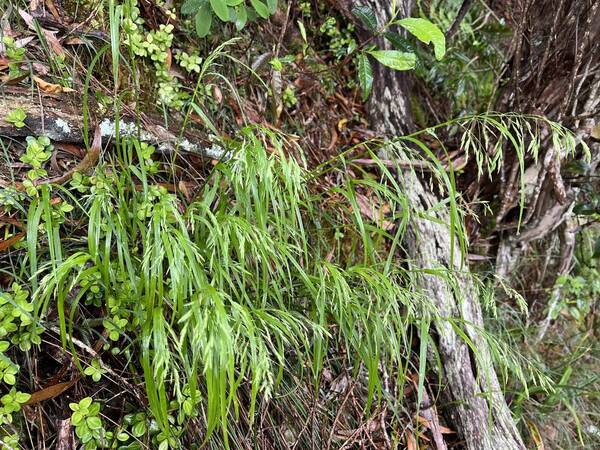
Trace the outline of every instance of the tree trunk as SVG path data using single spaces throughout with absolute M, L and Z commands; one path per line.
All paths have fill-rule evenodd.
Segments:
M 454 244 L 455 261 L 451 261 L 451 245 L 449 229 L 446 225 L 449 221 L 448 214 L 442 211 L 434 213 L 441 223 L 416 217 L 412 220 L 407 237 L 407 254 L 413 269 L 445 268 L 456 277 L 456 285 L 452 288 L 448 282 L 438 276 L 423 274 L 420 279 L 420 285 L 423 291 L 436 305 L 442 318 L 446 317 L 465 324 L 467 333 L 477 349 L 476 357 L 447 320 L 438 320 L 434 326 L 439 338 L 438 347 L 445 384 L 444 393 L 448 402 L 443 408 L 451 421 L 450 426 L 456 430 L 465 442 L 465 448 L 476 450 L 508 450 L 525 448 L 502 393 L 491 359 L 487 343 L 480 333 L 483 323 L 477 288 L 459 260 L 461 254 L 458 244 Z M 409 80 L 406 74 L 377 65 L 374 69 L 374 86 L 368 105 L 368 112 L 373 129 L 381 135 L 388 137 L 401 135 L 412 129 L 412 120 L 410 112 Z M 400 178 L 413 209 L 428 211 L 438 202 L 435 197 L 412 171 L 407 171 Z M 363 1 L 375 11 L 381 26 L 390 16 L 390 2 L 381 0 Z M 412 5 L 412 0 L 397 1 L 401 11 L 399 17 L 409 16 Z M 379 40 L 378 44 L 381 49 L 386 46 L 385 42 Z

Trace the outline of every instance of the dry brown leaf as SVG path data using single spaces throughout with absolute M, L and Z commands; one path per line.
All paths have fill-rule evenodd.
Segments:
M 532 421 L 527 420 L 527 425 L 530 431 L 531 436 L 536 446 L 536 450 L 545 450 L 545 446 L 541 436 L 541 434 L 535 423 L 531 422 Z
M 378 224 L 381 228 L 387 231 L 391 230 L 394 226 L 393 222 L 384 219 L 386 214 L 389 213 L 389 205 L 380 205 L 373 199 L 371 199 L 363 194 L 357 193 L 356 198 L 361 214 Z
M 20 241 L 25 235 L 25 233 L 24 232 L 20 232 L 8 239 L 4 240 L 0 240 L 0 252 L 4 251 L 11 247 L 13 245 Z
M 23 223 L 16 219 L 9 217 L 0 214 L 0 223 L 12 225 L 21 229 L 25 229 L 25 227 Z
M 419 415 L 417 418 L 418 422 L 426 428 L 429 429 L 434 429 L 433 425 L 431 421 L 424 417 Z M 440 425 L 438 425 L 438 429 L 441 434 L 455 434 L 456 432 L 447 427 Z
M 43 92 L 55 94 L 64 93 L 75 92 L 75 90 L 70 88 L 61 86 L 61 85 L 50 83 L 36 76 L 32 76 L 32 78 Z
M 0 81 L 2 84 L 15 85 L 19 83 L 23 80 L 29 76 L 28 73 L 23 72 L 22 74 L 12 78 L 11 79 L 10 74 L 3 75 L 5 76 L 0 77 Z
M 36 392 L 32 393 L 30 399 L 25 403 L 28 405 L 34 404 L 50 399 L 54 398 L 60 395 L 65 391 L 71 387 L 76 383 L 77 379 L 75 379 L 70 381 L 58 383 L 47 387 Z
M 166 60 L 165 62 L 167 71 L 171 69 L 172 63 L 172 53 L 170 49 L 171 48 L 167 48 L 166 53 Z
M 64 42 L 64 44 L 69 45 L 83 45 L 86 43 L 81 38 L 74 36 L 75 37 L 70 37 L 65 39 Z
M 45 2 L 46 6 L 55 19 L 62 23 L 62 18 L 60 15 L 56 6 L 52 0 L 45 0 Z
M 39 27 L 44 35 L 44 37 L 56 55 L 61 56 L 65 54 L 65 50 L 64 49 L 57 38 L 54 33 Z M 37 29 L 35 25 L 33 16 L 21 9 L 19 9 L 19 14 L 27 25 L 29 29 L 37 33 Z
M 178 182 L 178 188 L 183 194 L 187 201 L 190 202 L 193 200 L 193 192 L 192 194 L 193 183 L 191 182 L 186 182 L 182 180 Z
M 33 62 L 32 65 L 34 73 L 38 74 L 38 76 L 41 76 L 46 75 L 50 73 L 50 71 L 49 67 L 44 64 L 37 62 Z
M 61 142 L 54 143 L 54 147 L 65 152 L 70 154 L 80 159 L 84 157 L 85 155 L 85 151 L 79 146 L 74 144 Z
M 417 450 L 417 446 L 416 441 L 412 433 L 408 432 L 405 434 L 407 450 Z
M 218 86 L 214 85 L 213 88 L 213 96 L 217 104 L 221 104 L 223 100 L 223 96 L 222 92 Z

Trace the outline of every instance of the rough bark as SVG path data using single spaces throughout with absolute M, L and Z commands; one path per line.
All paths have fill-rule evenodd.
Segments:
M 406 248 L 412 269 L 445 268 L 457 278 L 454 288 L 441 277 L 423 274 L 420 279 L 421 288 L 437 307 L 442 318 L 436 322 L 435 327 L 439 339 L 438 349 L 441 359 L 447 404 L 443 406 L 452 422 L 450 426 L 457 430 L 464 441 L 465 448 L 474 450 L 525 449 L 502 393 L 496 374 L 492 365 L 488 346 L 480 331 L 483 327 L 482 314 L 477 291 L 472 279 L 459 260 L 460 250 L 450 239 L 447 213 L 437 211 L 436 216 L 442 223 L 415 217 L 409 228 Z M 375 79 L 368 110 L 372 127 L 381 135 L 391 137 L 403 134 L 411 129 L 409 82 L 406 75 L 377 65 L 374 71 Z M 429 211 L 438 201 L 413 171 L 406 171 L 401 177 L 405 192 L 415 210 Z M 467 345 L 454 330 L 450 322 L 444 318 L 450 318 L 465 324 L 467 333 L 477 349 L 477 357 L 470 351 Z M 377 13 L 380 25 L 390 16 L 389 2 L 381 0 L 369 0 L 362 3 L 369 5 Z M 402 9 L 400 17 L 407 17 L 412 6 L 410 0 L 396 2 Z M 454 248 L 455 261 L 451 261 L 452 244 Z M 385 42 L 378 42 L 381 47 L 385 46 Z
M 598 153 L 600 144 L 590 141 L 591 130 L 600 120 L 600 2 L 593 0 L 515 0 L 509 1 L 491 1 L 491 7 L 511 25 L 515 31 L 507 54 L 506 77 L 511 79 L 501 90 L 495 109 L 499 111 L 515 111 L 542 115 L 571 127 L 579 139 L 588 142 L 593 155 Z M 507 163 L 499 191 L 493 193 L 501 197 L 502 207 L 496 219 L 500 241 L 496 261 L 497 275 L 510 277 L 522 258 L 531 256 L 531 244 L 569 227 L 573 206 L 577 199 L 577 187 L 562 179 L 561 166 L 567 158 L 563 151 L 546 142 L 543 148 L 545 152 L 537 162 L 529 158 L 527 172 L 535 175 L 534 187 L 525 202 L 526 215 L 518 233 L 513 219 L 508 212 L 518 206 L 518 177 L 508 173 L 518 166 L 513 154 L 505 154 Z M 561 242 L 560 254 L 569 254 L 570 240 Z M 529 280 L 530 284 L 551 285 L 555 280 Z M 558 268 L 552 271 L 555 279 L 562 274 Z

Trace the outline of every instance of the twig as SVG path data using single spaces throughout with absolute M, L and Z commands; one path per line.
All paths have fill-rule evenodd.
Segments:
M 464 0 L 452 24 L 446 33 L 446 39 L 449 40 L 456 34 L 459 28 L 460 24 L 466 15 L 472 4 L 474 0 Z

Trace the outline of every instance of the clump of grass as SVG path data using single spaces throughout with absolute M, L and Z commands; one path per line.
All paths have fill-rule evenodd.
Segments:
M 370 397 L 380 390 L 379 364 L 398 366 L 408 355 L 407 329 L 430 305 L 407 287 L 401 269 L 387 265 L 377 252 L 332 259 L 328 239 L 336 227 L 345 247 L 358 248 L 383 231 L 363 220 L 359 213 L 335 218 L 321 212 L 325 193 L 312 190 L 308 183 L 308 173 L 299 163 L 284 156 L 279 138 L 271 132 L 246 129 L 229 162 L 217 164 L 194 202 L 184 206 L 175 195 L 153 183 L 141 158 L 142 144 L 132 140 L 120 142 L 124 161 L 141 161 L 113 172 L 123 161 L 100 167 L 88 181 L 91 187 L 78 204 L 78 213 L 84 215 L 89 225 L 83 241 L 65 250 L 57 238 L 59 225 L 44 213 L 46 194 L 29 205 L 32 226 L 44 218 L 50 253 L 46 263 L 30 263 L 31 277 L 40 279 L 35 295 L 36 317 L 43 320 L 56 307 L 63 345 L 78 353 L 70 337 L 83 318 L 82 301 L 99 290 L 109 311 L 103 324 L 128 341 L 129 352 L 138 353 L 150 409 L 163 432 L 172 433 L 172 399 L 183 406 L 185 392 L 197 393 L 199 380 L 204 394 L 198 400 L 205 412 L 207 436 L 220 426 L 226 439 L 230 412 L 238 408 L 236 393 L 242 383 L 250 382 L 249 416 L 252 420 L 258 394 L 268 398 L 288 365 L 308 365 L 307 377 L 318 381 L 329 342 L 342 342 L 354 361 L 353 367 L 367 367 Z M 352 199 L 354 185 L 339 187 L 335 192 Z M 34 238 L 30 251 L 31 260 L 38 260 Z M 389 201 L 399 201 L 398 195 L 390 195 Z M 126 285 L 129 297 L 121 297 Z
M 290 378 L 318 388 L 332 348 L 342 351 L 354 377 L 361 375 L 366 387 L 365 414 L 375 402 L 390 399 L 381 373 L 393 374 L 395 389 L 400 393 L 413 368 L 418 374 L 418 400 L 425 388 L 427 347 L 434 348 L 429 324 L 444 319 L 415 283 L 414 272 L 402 260 L 404 233 L 414 215 L 428 216 L 409 203 L 398 178 L 401 167 L 392 168 L 373 151 L 368 152 L 378 171 L 336 169 L 336 160 L 309 172 L 302 162 L 286 156 L 284 138 L 265 128 L 243 128 L 228 149 L 231 159 L 218 163 L 206 177 L 194 199 L 188 203 L 167 188 L 171 171 L 158 172 L 149 145 L 130 138 L 116 143 L 115 156 L 102 160 L 91 176 L 79 174 L 69 188 L 41 185 L 27 207 L 27 257 L 20 262 L 32 283 L 35 321 L 52 328 L 56 319 L 63 346 L 69 349 L 81 371 L 80 336 L 107 332 L 104 345 L 134 379 L 144 382 L 149 411 L 167 443 L 183 437 L 189 420 L 200 421 L 207 440 L 220 428 L 223 445 L 229 445 L 229 433 L 242 411 L 251 429 L 259 398 L 266 402 Z M 425 155 L 449 200 L 452 220 L 449 229 L 466 245 L 460 202 L 451 170 L 447 171 L 417 133 L 395 141 L 385 157 L 396 162 L 407 154 L 416 159 L 418 149 Z M 513 372 L 524 386 L 530 383 L 549 389 L 545 380 L 528 362 L 489 335 L 493 356 L 506 375 Z M 492 136 L 491 129 L 525 153 L 530 140 L 514 138 L 515 118 L 477 116 L 447 123 L 474 135 L 474 126 L 485 126 L 484 136 Z M 451 285 L 456 275 L 450 267 L 431 270 Z M 326 171 L 336 172 L 336 182 L 326 187 L 319 182 Z M 422 335 L 419 357 L 412 351 L 417 331 Z M 472 326 L 453 320 L 452 327 Z M 87 230 L 71 225 L 84 222 Z M 64 240 L 67 229 L 74 235 Z M 434 208 L 445 207 L 446 199 Z M 74 207 L 60 207 L 70 201 Z

